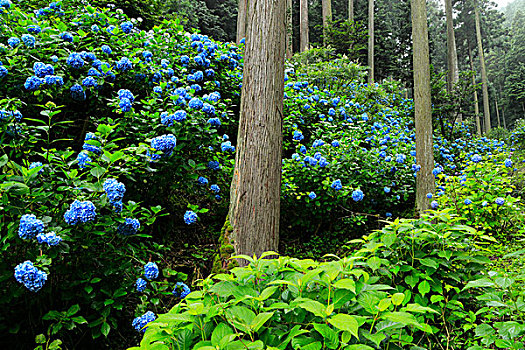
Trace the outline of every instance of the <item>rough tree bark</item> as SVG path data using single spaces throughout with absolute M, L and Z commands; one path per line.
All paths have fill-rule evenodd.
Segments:
M 368 32 L 369 36 L 368 43 L 368 62 L 369 70 L 368 83 L 373 85 L 374 81 L 374 0 L 369 0 L 368 3 L 369 6 L 368 11 Z
M 236 41 L 237 45 L 239 45 L 241 40 L 246 37 L 246 28 L 247 12 L 248 0 L 239 0 L 238 5 L 237 29 Z
M 308 50 L 309 44 L 309 34 L 308 11 L 308 0 L 300 0 L 300 52 L 304 52 L 304 51 Z
M 459 77 L 458 61 L 457 54 L 454 27 L 452 8 L 452 0 L 445 0 L 446 15 L 447 31 L 447 64 L 448 72 L 447 89 L 450 93 L 452 91 L 455 84 L 457 84 Z M 461 123 L 462 121 L 462 116 L 460 113 L 458 116 L 458 122 Z
M 286 56 L 289 60 L 293 55 L 293 25 L 292 10 L 293 6 L 292 4 L 292 0 L 287 0 L 286 17 L 287 22 L 286 35 Z
M 495 101 L 496 113 L 497 117 L 498 127 L 499 128 L 501 127 L 501 123 L 499 111 L 498 101 L 498 97 L 496 97 Z
M 479 103 L 478 98 L 477 89 L 474 89 L 474 100 L 475 116 L 477 131 L 477 135 L 480 136 L 482 135 L 482 131 L 481 126 L 479 111 Z M 474 71 L 473 59 L 472 54 L 472 48 L 471 50 L 470 44 L 468 44 L 468 48 L 470 67 L 471 71 Z M 475 77 L 476 76 L 472 75 L 472 83 L 474 87 L 476 84 Z
M 332 21 L 332 9 L 331 0 L 322 0 L 322 9 L 323 29 L 323 44 L 326 48 L 326 37 L 327 33 L 326 29 L 328 25 L 328 23 Z
M 485 64 L 480 25 L 479 10 L 476 0 L 473 0 L 475 12 L 475 22 L 476 30 L 477 44 L 479 52 L 480 63 L 481 67 L 482 84 L 483 100 L 484 117 L 485 125 L 485 131 L 486 133 L 490 132 L 491 128 L 491 122 L 489 101 L 488 86 L 488 81 Z
M 348 18 L 350 22 L 353 22 L 354 20 L 354 0 L 348 0 L 348 12 L 349 16 Z
M 237 254 L 255 255 L 259 256 L 264 252 L 270 250 L 277 251 L 279 236 L 283 110 L 286 12 L 286 0 L 258 0 L 248 2 L 248 24 L 247 28 L 240 116 L 234 172 L 231 187 L 230 207 L 228 216 L 231 227 L 230 239 Z M 238 263 L 242 265 L 247 262 L 241 259 Z
M 429 208 L 429 201 L 425 194 L 435 192 L 435 179 L 432 172 L 434 168 L 432 118 L 430 84 L 430 73 L 429 50 L 427 15 L 425 0 L 411 0 L 412 33 L 413 43 L 414 87 L 415 120 L 416 148 L 417 163 L 422 167 L 417 174 L 416 183 L 416 209 L 420 214 Z

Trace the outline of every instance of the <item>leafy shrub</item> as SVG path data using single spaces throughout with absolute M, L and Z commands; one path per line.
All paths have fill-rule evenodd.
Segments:
M 168 313 L 161 315 L 154 321 L 149 323 L 140 347 L 131 349 L 189 349 L 209 348 L 230 349 L 245 348 L 254 349 L 277 348 L 283 350 L 287 348 L 335 349 L 343 347 L 350 349 L 372 349 L 377 346 L 388 347 L 406 343 L 406 339 L 413 331 L 431 332 L 430 327 L 420 320 L 419 313 L 434 312 L 434 310 L 415 303 L 409 303 L 404 294 L 395 292 L 392 287 L 379 283 L 364 270 L 356 267 L 361 261 L 357 258 L 348 258 L 327 262 L 281 257 L 277 259 L 253 259 L 247 256 L 241 256 L 251 262 L 246 268 L 233 268 L 230 274 L 212 275 L 202 282 L 202 290 L 191 293 Z M 268 251 L 262 257 L 276 254 Z

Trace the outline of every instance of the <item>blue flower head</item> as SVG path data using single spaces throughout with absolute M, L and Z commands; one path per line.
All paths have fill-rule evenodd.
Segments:
M 148 323 L 154 321 L 156 318 L 154 313 L 150 311 L 147 312 L 141 316 L 136 318 L 132 321 L 132 325 L 138 332 L 145 333 L 147 327 L 146 327 Z
M 44 224 L 41 220 L 37 219 L 35 215 L 31 214 L 26 214 L 21 217 L 18 232 L 20 238 L 25 239 L 31 239 L 44 232 Z
M 304 139 L 304 137 L 301 131 L 297 130 L 295 130 L 293 136 L 293 140 L 298 141 L 300 141 Z
M 45 243 L 49 245 L 50 246 L 55 246 L 59 244 L 62 240 L 62 238 L 52 231 L 53 232 L 45 233 L 41 233 L 36 236 L 38 243 L 41 244 Z
M 159 270 L 157 264 L 153 262 L 149 262 L 145 265 L 144 266 L 144 276 L 149 280 L 153 280 L 157 278 L 159 274 Z
M 352 199 L 357 202 L 362 200 L 364 197 L 364 193 L 359 189 L 357 189 L 352 192 Z
M 72 43 L 74 39 L 71 33 L 67 32 L 64 32 L 59 35 L 59 36 L 61 39 L 70 43 Z
M 219 193 L 220 191 L 220 187 L 218 185 L 214 184 L 210 186 L 210 190 L 211 190 L 216 193 Z
M 439 207 L 439 203 L 438 202 L 434 200 L 434 201 L 431 202 L 431 208 L 433 209 L 437 209 Z
M 142 278 L 138 278 L 135 284 L 136 286 L 136 290 L 139 292 L 144 292 L 144 289 L 145 291 L 147 285 L 147 281 Z
M 129 34 L 133 28 L 133 23 L 129 21 L 125 21 L 127 22 L 123 22 L 120 26 L 121 29 L 124 33 Z
M 107 178 L 103 184 L 103 188 L 111 204 L 113 204 L 117 202 L 121 202 L 123 198 L 126 191 L 126 188 L 124 184 L 120 182 L 113 178 Z
M 125 222 L 118 225 L 117 231 L 120 235 L 127 236 L 133 235 L 137 233 L 139 228 L 140 228 L 140 221 L 134 218 L 125 218 Z
M 89 156 L 87 152 L 83 151 L 79 153 L 77 157 L 77 161 L 79 165 L 80 168 L 83 169 L 88 165 L 89 165 L 92 160 Z
M 24 84 L 25 89 L 31 91 L 35 91 L 39 89 L 40 85 L 41 85 L 45 82 L 44 79 L 39 78 L 36 76 L 32 76 L 27 78 Z
M 471 200 L 468 198 L 464 200 L 464 204 L 467 205 L 468 205 L 472 204 L 472 200 Z
M 79 222 L 86 223 L 94 220 L 96 216 L 96 208 L 94 204 L 90 201 L 81 201 L 75 200 L 70 206 L 70 208 L 64 215 L 65 222 L 71 225 L 75 225 L 79 223 Z
M 201 185 L 205 185 L 208 184 L 208 179 L 204 177 L 200 176 L 197 181 L 199 181 L 197 182 Z
M 333 182 L 331 185 L 332 188 L 337 191 L 341 190 L 343 187 L 341 182 L 342 181 L 338 179 L 334 181 Z
M 172 134 L 167 134 L 169 135 L 164 135 L 153 138 L 151 142 L 151 147 L 155 149 L 156 151 L 163 152 L 163 157 L 167 157 L 171 156 L 176 145 L 176 137 Z
M 196 222 L 198 218 L 197 214 L 194 212 L 190 210 L 184 214 L 184 222 L 188 225 L 190 225 Z
M 506 165 L 504 166 L 508 168 L 512 167 L 513 163 L 511 159 L 509 158 L 507 158 L 504 163 Z
M 191 291 L 189 287 L 185 284 L 182 282 L 177 282 L 173 291 L 173 295 L 177 298 L 184 299 L 187 295 L 191 293 Z
M 30 164 L 29 169 L 31 169 L 39 167 L 43 167 L 43 164 L 40 162 L 34 162 Z M 42 168 L 36 173 L 40 174 L 44 172 L 44 169 Z
M 13 48 L 19 45 L 21 41 L 20 40 L 20 39 L 16 37 L 12 37 L 8 39 L 8 45 L 12 47 Z
M 505 199 L 501 197 L 497 197 L 499 198 L 496 198 L 495 203 L 499 206 L 503 205 L 505 201 Z
M 314 193 L 316 192 L 311 191 L 313 192 L 310 192 L 308 196 L 309 196 L 309 198 L 313 200 L 314 199 L 318 196 Z
M 35 267 L 31 261 L 25 261 L 15 267 L 14 275 L 16 280 L 20 283 L 24 284 L 26 288 L 33 292 L 38 292 L 44 285 L 47 280 L 47 274 L 43 271 L 39 270 Z
M 22 42 L 23 42 L 25 46 L 32 48 L 36 45 L 35 44 L 36 40 L 34 36 L 30 34 L 23 34 L 21 38 L 22 38 Z
M 73 68 L 78 69 L 84 66 L 85 62 L 82 57 L 81 54 L 77 53 L 71 53 L 65 62 Z

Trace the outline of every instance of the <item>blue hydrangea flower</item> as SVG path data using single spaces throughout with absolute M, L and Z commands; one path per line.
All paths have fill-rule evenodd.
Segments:
M 482 160 L 482 157 L 478 154 L 474 154 L 476 155 L 472 156 L 471 160 L 473 161 L 471 162 L 478 163 Z
M 297 130 L 295 130 L 293 136 L 293 140 L 298 141 L 300 141 L 304 139 L 304 136 L 301 131 Z
M 144 292 L 144 289 L 145 291 L 147 285 L 147 281 L 141 278 L 138 278 L 135 284 L 136 286 L 136 290 L 139 292 Z
M 43 167 L 43 164 L 40 162 L 34 162 L 29 165 L 29 169 L 32 169 L 38 167 Z M 40 174 L 44 172 L 44 169 L 42 168 L 36 173 L 39 174 Z
M 15 267 L 14 275 L 16 280 L 20 283 L 24 284 L 26 288 L 33 292 L 38 292 L 44 285 L 47 280 L 47 274 L 43 271 L 39 270 L 35 267 L 31 261 L 25 261 Z
M 153 280 L 157 278 L 159 274 L 159 270 L 157 264 L 153 262 L 149 262 L 145 265 L 144 266 L 144 274 L 145 278 L 149 280 Z
M 54 75 L 46 75 L 44 79 L 45 84 L 50 85 L 56 85 L 60 86 L 64 85 L 64 82 L 62 77 Z
M 126 218 L 124 223 L 119 224 L 118 229 L 117 227 L 117 232 L 122 235 L 127 236 L 133 235 L 137 233 L 139 228 L 140 228 L 140 221 L 134 218 Z
M 16 37 L 12 37 L 8 39 L 8 45 L 12 47 L 13 48 L 19 45 L 21 41 L 20 40 L 20 39 Z
M 222 143 L 221 144 L 221 150 L 224 152 L 229 152 L 227 151 L 234 152 L 236 147 L 232 146 L 231 141 L 226 141 Z
M 488 204 L 488 202 L 487 201 L 483 201 L 482 203 L 482 207 L 486 207 Z
M 74 39 L 71 33 L 67 32 L 64 32 L 59 35 L 59 36 L 61 39 L 70 43 L 72 43 Z
M 101 48 L 102 52 L 103 52 L 108 55 L 112 53 L 112 50 L 110 46 L 106 45 L 102 45 Z
M 199 181 L 197 182 L 201 185 L 207 185 L 208 183 L 208 179 L 204 177 L 200 176 L 197 181 Z
M 9 71 L 2 65 L 0 65 L 0 79 L 8 75 Z
M 314 193 L 316 192 L 311 191 L 313 192 L 310 192 L 308 196 L 309 196 L 309 198 L 313 200 L 314 199 L 318 196 Z
M 331 185 L 332 188 L 337 191 L 341 190 L 343 187 L 341 182 L 342 181 L 338 179 L 334 181 L 333 182 Z
M 352 192 L 352 199 L 357 202 L 362 200 L 364 197 L 364 193 L 359 189 L 357 189 Z
M 209 115 L 215 115 L 216 110 L 214 109 L 216 108 L 208 103 L 204 103 L 202 107 L 202 111 Z
M 76 69 L 82 68 L 84 66 L 85 62 L 82 57 L 81 54 L 75 52 L 70 54 L 66 61 L 67 64 Z
M 210 186 L 210 190 L 211 190 L 216 193 L 219 193 L 220 191 L 220 187 L 218 185 L 214 184 Z
M 467 198 L 467 199 L 464 200 L 464 204 L 467 205 L 468 205 L 472 204 L 472 200 L 471 200 Z
M 127 22 L 123 22 L 120 26 L 121 30 L 126 34 L 129 34 L 133 28 L 133 23 L 129 21 L 125 21 Z
M 504 166 L 508 168 L 512 167 L 513 163 L 511 159 L 509 158 L 507 158 L 504 163 L 506 165 Z
M 27 27 L 27 31 L 30 33 L 35 34 L 39 34 L 41 31 L 41 27 L 37 25 L 30 25 Z
M 19 237 L 23 239 L 33 239 L 39 234 L 44 232 L 44 224 L 41 220 L 37 219 L 35 215 L 31 214 L 26 214 L 21 217 L 18 232 Z
M 428 199 L 432 199 L 433 198 L 433 194 L 431 193 L 427 193 L 427 195 L 426 195 Z
M 35 44 L 36 40 L 34 36 L 30 34 L 23 34 L 21 38 L 22 38 L 22 42 L 23 42 L 25 46 L 32 48 L 36 45 Z
M 65 222 L 71 225 L 75 225 L 79 223 L 79 222 L 86 223 L 94 220 L 96 216 L 96 208 L 94 204 L 90 201 L 81 201 L 75 200 L 70 206 L 70 208 L 64 215 Z
M 132 105 L 131 101 L 127 98 L 121 98 L 119 104 L 119 106 L 122 112 L 125 113 L 131 111 L 132 107 Z
M 72 98 L 77 101 L 83 101 L 86 99 L 86 95 L 84 90 L 83 90 L 82 86 L 78 84 L 74 84 L 70 89 Z
M 83 151 L 79 153 L 77 157 L 77 161 L 79 165 L 80 168 L 82 169 L 86 168 L 86 166 L 90 164 L 92 160 L 89 156 L 87 152 Z
M 113 178 L 108 178 L 110 179 L 106 179 L 103 185 L 103 188 L 110 202 L 110 204 L 114 206 L 117 210 L 122 207 L 122 200 L 126 191 L 125 185 Z
M 499 198 L 496 198 L 495 203 L 499 206 L 503 205 L 505 201 L 505 199 L 501 197 L 497 197 Z
M 332 141 L 331 145 L 334 147 L 338 147 L 340 146 L 340 142 L 337 140 L 333 140 L 335 141 Z
M 32 76 L 27 78 L 24 84 L 25 89 L 31 91 L 35 91 L 39 89 L 40 85 L 42 85 L 45 81 L 42 79 L 35 76 Z
M 190 210 L 184 214 L 184 222 L 189 225 L 190 225 L 196 222 L 198 218 L 197 214 L 194 212 Z
M 2 8 L 9 9 L 11 6 L 11 2 L 8 0 L 0 0 L 0 8 Z
M 39 233 L 36 237 L 39 244 L 47 243 L 50 246 L 55 246 L 59 244 L 62 240 L 63 239 L 59 236 L 53 231 L 52 232 L 46 233 Z
M 209 118 L 207 122 L 212 126 L 220 127 L 221 125 L 220 119 L 218 118 Z
M 86 87 L 93 87 L 97 86 L 97 82 L 96 81 L 92 76 L 89 76 L 82 80 L 82 85 Z
M 180 57 L 180 60 L 182 65 L 186 65 L 188 64 L 190 59 L 187 55 L 184 55 Z
M 184 283 L 182 282 L 177 282 L 173 291 L 173 295 L 177 298 L 184 299 L 187 295 L 191 293 L 191 292 L 190 288 Z
M 151 147 L 155 149 L 157 151 L 162 152 L 165 154 L 163 156 L 167 157 L 171 156 L 172 152 L 176 145 L 176 137 L 172 134 L 167 134 L 169 135 L 164 135 L 156 137 L 151 141 Z
M 387 218 L 388 218 L 392 217 L 392 213 L 388 212 L 385 214 Z
M 384 188 L 384 192 L 386 193 L 390 193 L 391 192 L 391 188 L 386 186 Z
M 147 329 L 146 325 L 150 322 L 154 321 L 156 318 L 154 313 L 150 311 L 148 311 L 143 315 L 134 319 L 132 322 L 132 325 L 138 332 L 145 333 L 146 329 Z
M 434 201 L 431 202 L 431 208 L 433 209 L 437 209 L 439 207 L 439 203 L 438 202 L 434 200 Z
M 116 64 L 116 68 L 120 71 L 124 71 L 131 70 L 133 67 L 133 65 L 131 61 L 126 57 L 122 57 Z
M 47 75 L 53 75 L 54 73 L 54 68 L 52 65 L 48 64 L 47 65 L 41 62 L 38 62 L 34 63 L 33 68 L 34 72 L 37 77 L 42 78 L 46 76 Z
M 193 109 L 201 109 L 203 106 L 203 101 L 198 98 L 194 97 L 189 101 L 188 106 Z
M 95 24 L 94 23 L 91 27 L 91 30 L 94 32 L 99 32 L 100 30 L 99 26 Z

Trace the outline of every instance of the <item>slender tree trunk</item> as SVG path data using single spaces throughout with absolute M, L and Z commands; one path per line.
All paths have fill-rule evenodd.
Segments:
M 293 6 L 292 4 L 292 0 L 287 0 L 287 5 L 286 12 L 287 20 L 286 39 L 287 37 L 286 44 L 286 56 L 288 59 L 292 58 L 293 54 L 293 25 L 292 10 Z
M 239 45 L 242 39 L 245 38 L 246 34 L 246 28 L 247 10 L 248 0 L 239 0 L 238 5 L 237 29 L 236 43 Z
M 430 71 L 429 48 L 426 4 L 426 0 L 411 0 L 412 31 L 413 45 L 414 87 L 416 150 L 417 163 L 421 166 L 416 179 L 416 209 L 420 214 L 429 208 L 429 201 L 426 194 L 435 192 L 435 178 L 432 172 L 434 168 L 432 118 L 430 80 Z
M 500 115 L 499 113 L 498 100 L 496 97 L 495 101 L 496 111 L 498 126 L 499 129 L 501 126 Z
M 505 115 L 505 106 L 503 106 L 502 111 L 502 116 L 504 128 L 507 129 Z
M 246 37 L 242 93 L 235 165 L 231 187 L 230 207 L 228 216 L 231 227 L 231 236 L 236 253 L 259 256 L 265 251 L 278 249 L 279 235 L 282 144 L 285 40 L 286 16 L 286 0 L 259 0 L 248 2 L 248 23 Z M 243 265 L 247 263 L 242 259 L 239 264 Z
M 452 8 L 452 0 L 445 0 L 446 15 L 447 31 L 447 60 L 448 74 L 447 87 L 449 92 L 452 92 L 454 85 L 458 83 L 459 77 L 458 61 L 457 54 L 454 27 Z M 461 125 L 462 120 L 462 116 L 460 113 L 458 116 L 458 121 Z
M 482 80 L 483 103 L 485 126 L 485 131 L 486 133 L 490 132 L 491 128 L 490 108 L 489 104 L 488 85 L 488 81 L 486 71 L 482 41 L 480 25 L 479 10 L 476 0 L 474 0 L 475 16 L 476 33 L 477 39 L 477 44 L 479 52 Z
M 373 85 L 374 81 L 374 0 L 369 0 L 368 2 L 369 6 L 368 11 L 368 31 L 369 35 L 368 44 L 368 62 L 369 70 L 368 83 Z
M 474 89 L 474 100 L 475 116 L 477 131 L 477 135 L 480 136 L 482 135 L 481 123 L 480 121 L 479 104 L 477 90 L 478 89 Z M 471 71 L 475 71 L 474 70 L 472 50 L 469 43 L 468 46 L 469 59 Z M 472 75 L 472 83 L 474 87 L 476 84 L 475 77 L 476 76 Z
M 309 46 L 309 32 L 308 9 L 308 0 L 300 0 L 300 51 L 303 52 L 307 50 Z
M 354 22 L 354 0 L 348 0 L 348 13 L 349 17 L 348 18 L 350 22 Z
M 323 28 L 323 43 L 326 48 L 327 45 L 327 31 L 328 23 L 332 21 L 332 11 L 331 0 L 322 0 L 322 8 Z

